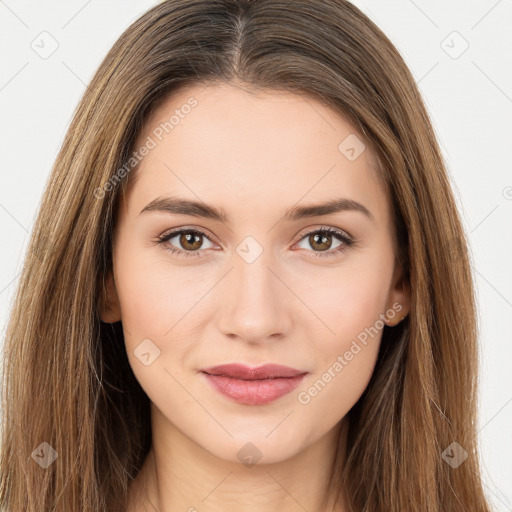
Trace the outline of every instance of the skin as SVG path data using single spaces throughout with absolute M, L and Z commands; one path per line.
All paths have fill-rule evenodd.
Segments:
M 338 360 L 365 329 L 375 325 L 380 316 L 398 304 L 401 310 L 387 325 L 395 325 L 409 310 L 409 290 L 396 263 L 390 202 L 377 175 L 374 159 L 368 148 L 352 162 L 337 147 L 351 133 L 365 140 L 345 119 L 318 102 L 289 93 L 273 91 L 251 94 L 232 84 L 209 85 L 197 84 L 177 92 L 155 110 L 138 137 L 136 147 L 142 146 L 157 125 L 166 120 L 192 96 L 199 102 L 143 159 L 121 207 L 114 243 L 114 272 L 107 277 L 107 295 L 99 302 L 103 322 L 122 320 L 128 357 L 135 375 L 151 401 L 153 445 L 145 464 L 129 490 L 129 510 L 248 512 L 319 511 L 339 435 L 343 459 L 347 423 L 344 417 L 365 390 L 375 366 L 382 330 L 367 343 L 306 405 L 298 400 Z M 199 370 L 210 366 L 240 361 L 252 367 L 274 362 L 309 372 L 296 390 L 270 404 L 253 406 L 233 403 L 208 385 Z M 165 212 L 139 212 L 154 199 L 169 195 L 203 202 L 226 211 L 229 222 Z M 359 211 L 345 211 L 292 221 L 281 220 L 289 207 L 317 204 L 342 197 L 362 203 L 373 215 L 373 221 Z M 185 252 L 202 251 L 201 257 L 177 257 L 155 241 L 174 227 L 205 231 L 195 249 L 176 236 L 165 243 Z M 351 235 L 357 242 L 336 254 L 341 241 L 327 233 L 327 249 L 333 256 L 315 257 L 323 249 L 306 235 L 331 226 Z M 250 264 L 235 251 L 248 235 L 255 239 L 264 252 Z M 146 367 L 133 352 L 147 338 L 159 349 L 161 354 Z M 258 449 L 262 456 L 252 468 L 242 463 L 236 454 L 249 441 Z

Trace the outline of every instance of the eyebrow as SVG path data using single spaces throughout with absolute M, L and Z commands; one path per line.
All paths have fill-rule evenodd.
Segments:
M 159 197 L 152 201 L 143 208 L 139 215 L 153 211 L 167 213 L 182 215 L 187 215 L 215 220 L 226 224 L 229 220 L 227 213 L 222 208 L 218 209 L 205 203 L 174 197 Z M 339 198 L 320 204 L 293 207 L 286 212 L 283 219 L 287 221 L 292 221 L 346 211 L 354 211 L 362 213 L 373 221 L 375 216 L 362 204 L 356 201 L 345 198 Z

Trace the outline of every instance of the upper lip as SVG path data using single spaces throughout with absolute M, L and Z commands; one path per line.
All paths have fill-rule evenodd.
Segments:
M 245 380 L 252 380 L 293 377 L 307 373 L 307 372 L 281 365 L 275 364 L 267 364 L 257 367 L 252 367 L 240 364 L 225 364 L 202 369 L 201 371 L 208 374 L 218 376 L 223 376 Z

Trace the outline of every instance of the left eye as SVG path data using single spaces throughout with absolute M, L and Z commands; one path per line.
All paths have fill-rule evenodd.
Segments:
M 175 254 L 179 257 L 201 257 L 203 240 L 206 239 L 211 245 L 207 249 L 214 246 L 207 235 L 201 231 L 189 229 L 181 229 L 163 235 L 158 238 L 157 243 L 163 244 L 164 248 Z M 319 249 L 314 251 L 314 257 L 332 256 L 345 250 L 355 242 L 346 234 L 340 230 L 330 227 L 326 227 L 305 233 L 300 240 L 299 244 L 305 242 L 311 246 Z M 331 250 L 333 237 L 339 241 L 338 245 Z M 178 242 L 181 247 L 177 247 L 170 242 L 177 237 Z
M 315 253 L 314 257 L 332 256 L 343 251 L 348 247 L 353 244 L 353 240 L 346 234 L 340 230 L 333 228 L 328 227 L 309 232 L 301 238 L 301 243 L 304 239 L 311 247 L 316 247 L 320 250 L 314 251 Z M 339 243 L 333 250 L 329 250 L 332 246 L 332 239 L 333 237 L 337 239 Z

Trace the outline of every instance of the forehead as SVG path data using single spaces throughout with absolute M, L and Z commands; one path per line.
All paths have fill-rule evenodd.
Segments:
M 215 85 L 195 84 L 181 89 L 166 98 L 151 114 L 138 135 L 135 148 L 151 147 L 129 176 L 130 190 L 141 200 L 152 200 L 159 194 L 169 193 L 221 204 L 224 210 L 254 212 L 256 198 L 260 209 L 274 204 L 290 206 L 300 201 L 323 201 L 342 196 L 368 204 L 375 216 L 389 214 L 387 198 L 379 173 L 377 160 L 363 136 L 340 114 L 314 99 L 282 91 L 250 92 L 240 87 L 224 84 Z

